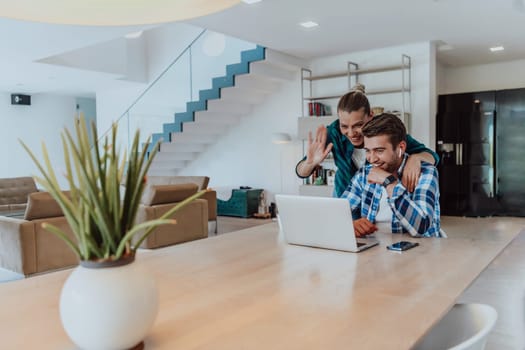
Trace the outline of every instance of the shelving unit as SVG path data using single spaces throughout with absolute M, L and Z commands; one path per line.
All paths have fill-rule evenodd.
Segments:
M 405 113 L 409 112 L 411 103 L 410 99 L 411 85 L 411 58 L 407 55 L 402 54 L 401 57 L 401 64 L 397 65 L 391 65 L 366 68 L 359 68 L 358 64 L 354 62 L 348 61 L 346 70 L 322 75 L 314 75 L 310 69 L 302 68 L 301 73 L 302 80 L 301 85 L 302 111 L 302 116 L 305 117 L 305 102 L 334 99 L 338 99 L 352 88 L 355 84 L 359 83 L 359 77 L 365 75 L 396 71 L 400 71 L 400 88 L 377 89 L 367 90 L 365 95 L 369 96 L 385 94 L 400 93 L 402 101 L 401 106 L 401 115 L 405 115 Z M 337 78 L 341 78 L 346 76 L 348 82 L 347 89 L 338 94 L 322 95 L 312 96 L 313 82 L 318 81 Z M 309 92 L 307 97 L 305 93 L 305 81 L 308 82 Z
M 319 125 L 327 125 L 333 122 L 337 118 L 335 108 L 331 108 L 334 115 L 326 116 L 306 116 L 305 111 L 305 106 L 310 102 L 329 100 L 337 100 L 359 82 L 359 78 L 364 75 L 400 71 L 400 86 L 387 88 L 366 90 L 366 95 L 369 96 L 400 93 L 401 97 L 401 113 L 397 113 L 409 130 L 410 124 L 411 86 L 411 58 L 407 55 L 403 54 L 401 57 L 401 63 L 399 64 L 362 68 L 355 62 L 348 61 L 346 70 L 326 74 L 314 75 L 312 70 L 304 68 L 301 71 L 301 94 L 302 114 L 298 121 L 298 138 L 303 140 L 303 154 L 306 154 L 308 135 L 310 131 L 314 136 L 316 130 Z M 347 88 L 335 94 L 324 94 L 314 95 L 312 94 L 314 82 L 347 77 Z M 323 185 L 312 185 L 302 184 L 298 192 L 303 195 L 310 195 L 331 196 L 333 191 L 333 186 Z M 335 169 L 335 165 L 331 160 L 332 165 L 329 168 Z

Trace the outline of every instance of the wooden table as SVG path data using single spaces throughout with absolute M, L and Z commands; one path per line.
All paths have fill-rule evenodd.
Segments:
M 155 324 L 145 342 L 148 349 L 410 349 L 452 306 L 458 297 L 517 234 L 501 228 L 469 235 L 448 231 L 449 239 L 418 239 L 420 246 L 402 253 L 389 252 L 384 248 L 394 240 L 413 240 L 405 235 L 379 235 L 380 245 L 360 253 L 350 253 L 288 245 L 281 241 L 275 222 L 216 237 L 151 251 L 139 252 L 138 262 L 145 265 L 157 278 L 160 292 L 160 310 Z M 60 271 L 0 285 L 0 347 L 7 349 L 74 349 L 61 326 L 58 311 L 59 292 L 69 271 Z

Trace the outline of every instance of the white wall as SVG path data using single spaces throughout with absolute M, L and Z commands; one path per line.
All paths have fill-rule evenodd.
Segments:
M 31 95 L 31 106 L 11 105 L 9 93 L 0 93 L 0 137 L 3 145 L 0 149 L 0 158 L 1 162 L 0 173 L 0 178 L 9 177 L 39 175 L 38 170 L 18 141 L 19 138 L 26 143 L 41 160 L 41 141 L 45 142 L 49 152 L 52 163 L 55 167 L 55 171 L 60 174 L 64 164 L 60 134 L 63 127 L 74 128 L 74 118 L 76 111 L 76 101 L 75 97 L 40 94 Z
M 76 98 L 76 116 L 78 117 L 83 116 L 87 123 L 88 127 L 88 131 L 90 142 L 90 144 L 93 144 L 93 136 L 91 130 L 91 123 L 96 123 L 96 100 L 92 98 L 84 98 L 78 97 L 80 98 Z
M 458 67 L 450 67 L 440 66 L 438 73 L 440 78 L 438 88 L 438 94 L 447 94 L 467 92 L 495 90 L 519 88 L 525 87 L 525 60 L 516 60 L 514 61 L 502 62 L 490 64 Z

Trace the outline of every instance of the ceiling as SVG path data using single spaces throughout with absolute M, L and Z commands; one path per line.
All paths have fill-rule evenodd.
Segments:
M 309 58 L 431 40 L 440 41 L 452 47 L 451 50 L 439 52 L 439 60 L 445 64 L 455 66 L 478 64 L 525 58 L 525 46 L 522 41 L 525 34 L 525 11 L 522 0 L 321 0 L 265 0 L 252 5 L 242 4 L 218 13 L 190 21 L 192 23 L 298 56 Z M 319 23 L 319 27 L 307 30 L 297 25 L 307 19 Z M 489 47 L 501 45 L 507 49 L 496 54 L 489 52 Z
M 522 43 L 525 32 L 525 13 L 523 0 L 370 0 L 363 1 L 342 0 L 265 0 L 252 5 L 242 3 L 222 12 L 192 20 L 187 22 L 304 58 L 311 58 L 424 41 L 434 40 L 445 46 L 438 53 L 438 60 L 444 65 L 457 66 L 525 59 L 525 47 Z M 119 38 L 128 33 L 136 31 L 141 27 L 94 27 L 55 25 L 18 21 L 0 18 L 0 41 L 2 48 L 0 59 L 0 91 L 37 93 L 42 92 L 80 95 L 92 95 L 97 89 L 118 86 L 126 83 L 118 80 L 118 75 L 57 66 L 36 62 L 48 57 Z M 304 29 L 297 24 L 306 20 L 312 20 L 320 24 L 316 29 Z M 506 50 L 491 54 L 489 47 L 503 45 Z

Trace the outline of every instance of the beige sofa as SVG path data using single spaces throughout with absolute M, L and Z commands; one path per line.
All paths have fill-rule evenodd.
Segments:
M 27 203 L 29 194 L 38 191 L 35 182 L 32 177 L 18 177 L 14 178 L 4 178 L 0 179 L 0 215 L 7 215 L 16 214 L 25 210 Z
M 158 185 L 169 185 L 193 183 L 197 185 L 197 190 L 199 191 L 208 188 L 209 181 L 209 177 L 205 176 L 148 176 L 148 186 L 146 190 L 146 196 L 151 186 Z M 201 198 L 208 201 L 208 212 L 209 232 L 213 232 L 217 234 L 218 227 L 217 222 L 217 193 L 213 190 L 208 190 Z
M 42 228 L 42 223 L 47 222 L 64 230 L 73 240 L 75 239 L 60 208 L 54 199 L 46 192 L 33 192 L 29 196 L 24 218 L 6 217 L 0 217 L 0 267 L 22 274 L 26 276 L 47 271 L 78 265 L 78 258 L 68 246 L 58 237 Z
M 170 217 L 178 222 L 174 225 L 163 225 L 156 228 L 144 241 L 141 245 L 142 248 L 156 248 L 208 237 L 208 201 L 204 199 L 196 199 Z M 143 195 L 142 202 L 137 217 L 137 222 L 142 222 L 157 219 L 164 214 L 178 203 L 197 192 L 198 186 L 193 183 L 187 183 L 185 184 L 163 185 L 150 185 L 147 192 Z

